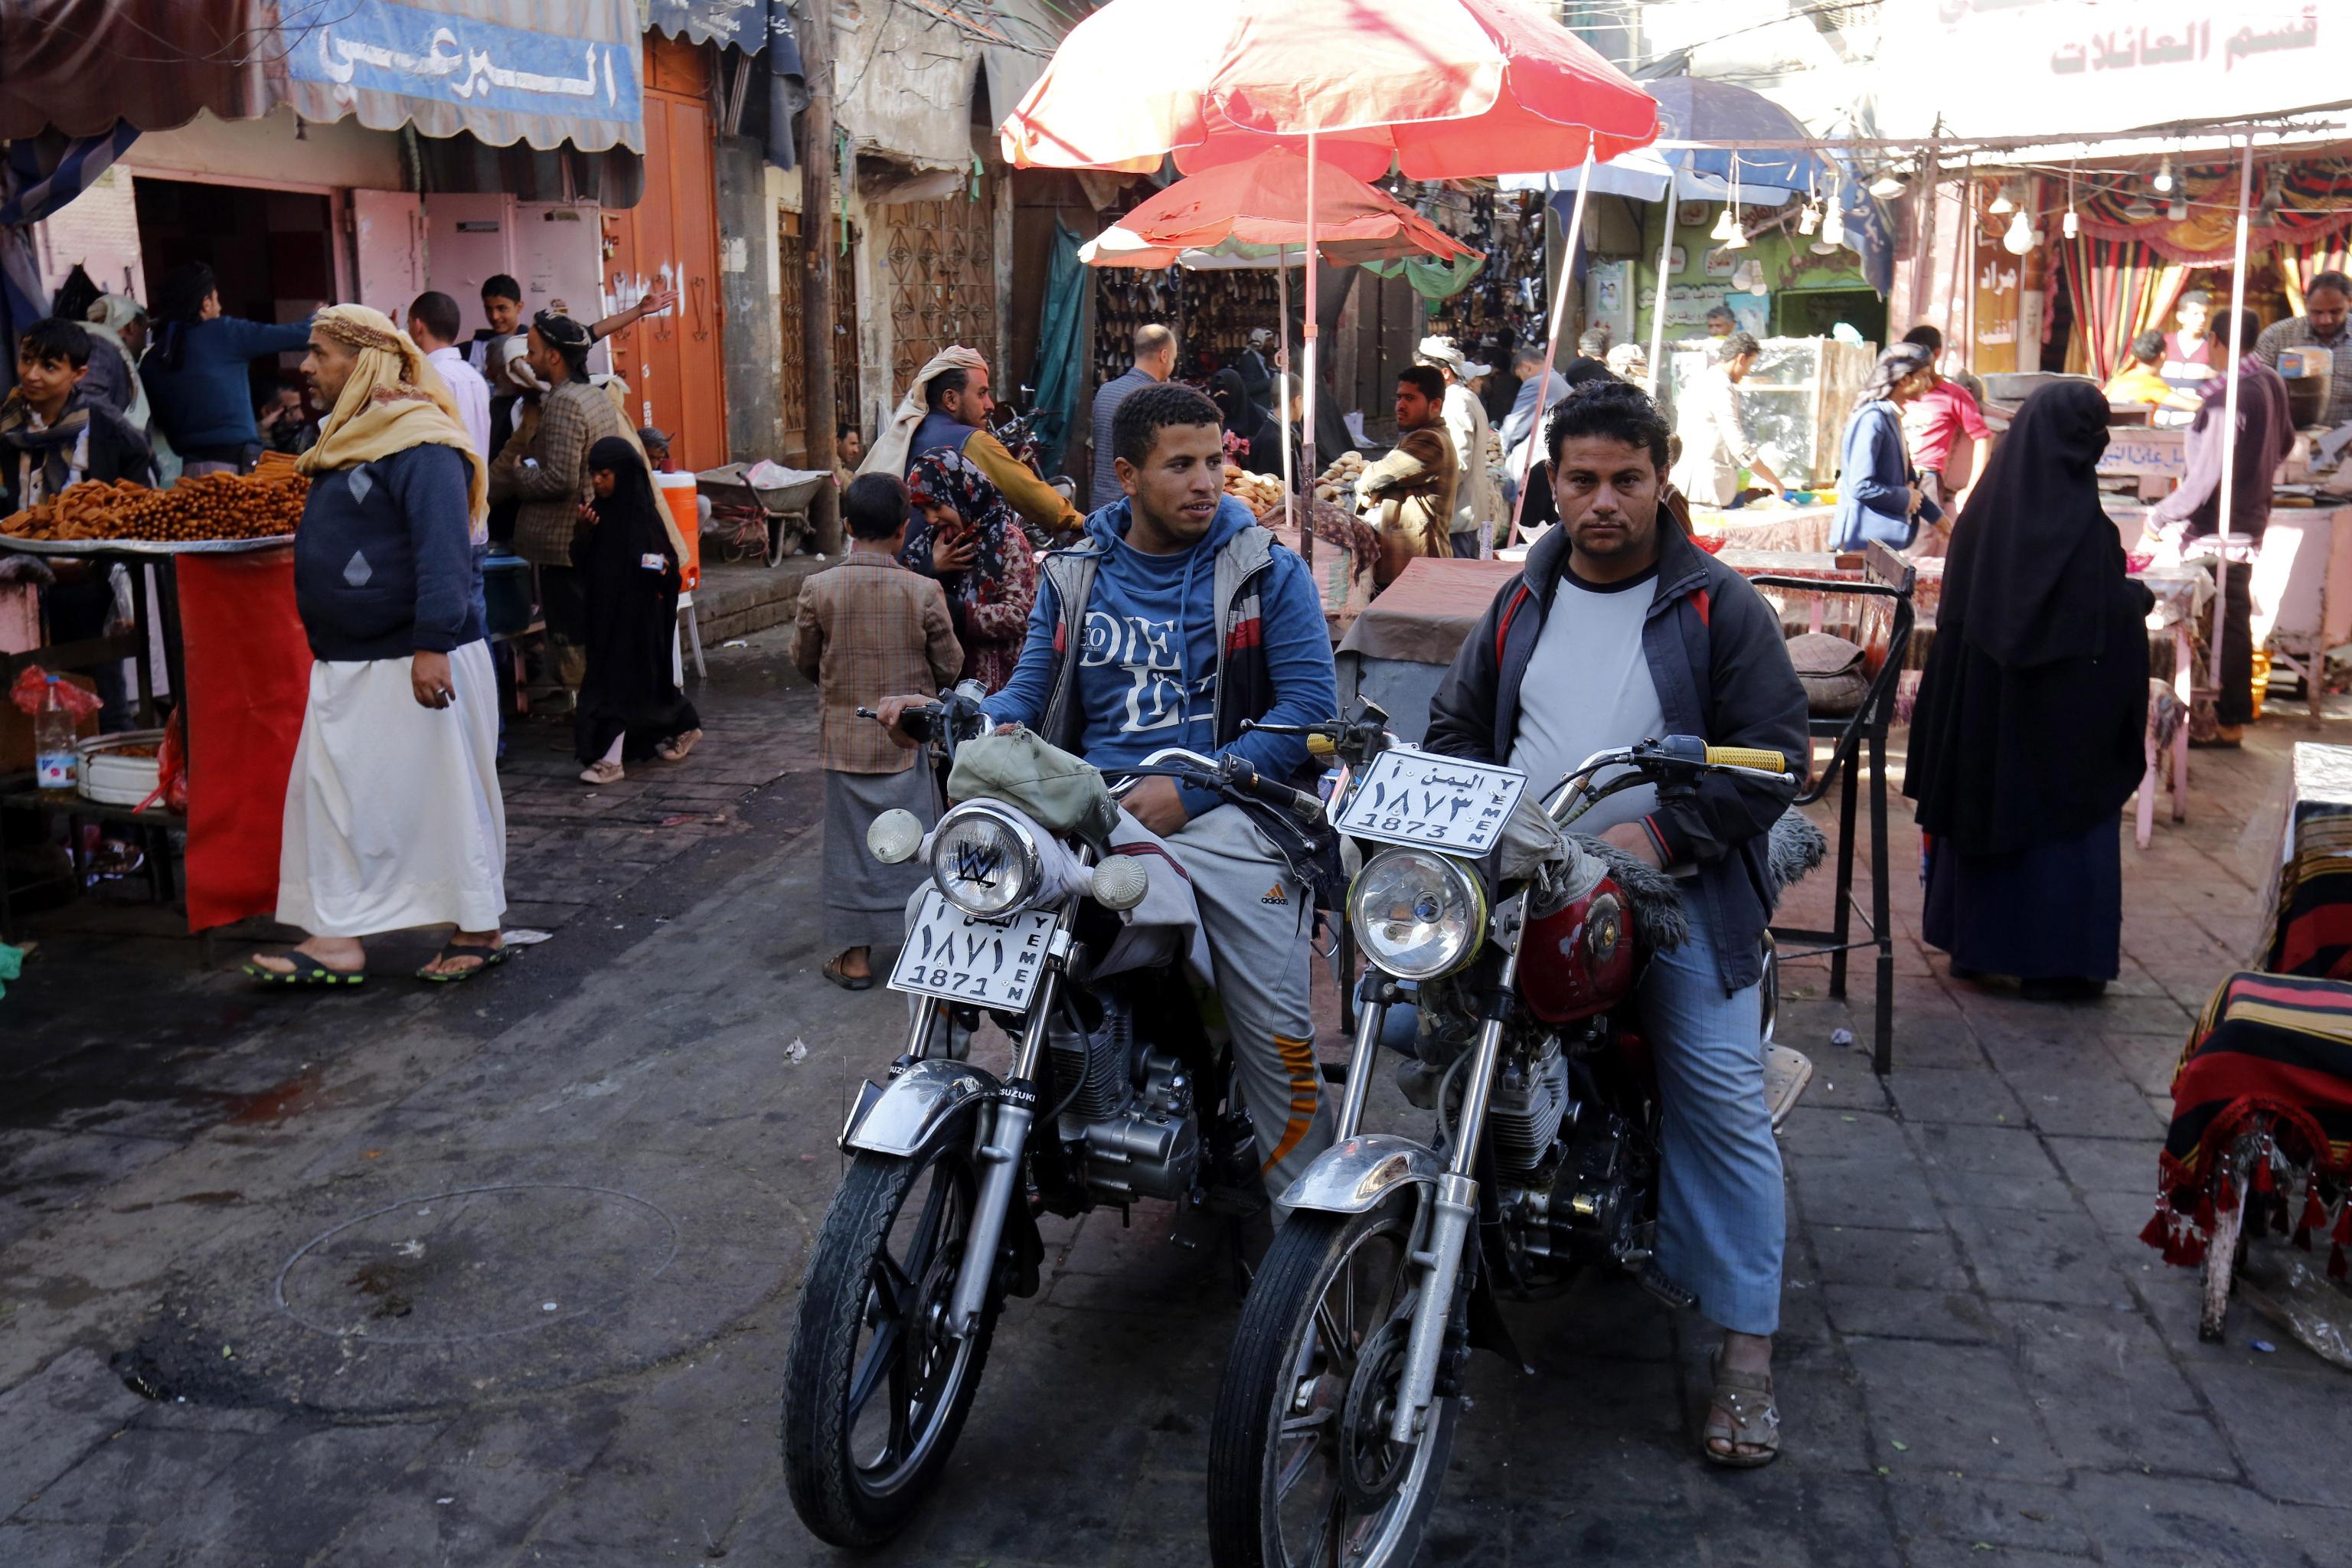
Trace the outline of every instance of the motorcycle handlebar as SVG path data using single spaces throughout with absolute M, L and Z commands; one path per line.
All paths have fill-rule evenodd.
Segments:
M 1223 762 L 1221 770 L 1228 783 L 1240 791 L 1310 826 L 1321 820 L 1326 813 L 1321 796 L 1296 789 L 1263 776 L 1244 759 L 1229 755 Z

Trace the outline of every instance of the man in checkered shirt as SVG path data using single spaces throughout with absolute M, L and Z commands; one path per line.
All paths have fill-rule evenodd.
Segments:
M 2269 366 L 2278 368 L 2283 349 L 2305 346 L 2326 347 L 2333 354 L 2334 369 L 2328 399 L 2320 423 L 2332 428 L 2352 420 L 2352 322 L 2347 322 L 2347 314 L 2352 314 L 2352 280 L 2342 272 L 2327 271 L 2314 275 L 2305 288 L 2305 314 L 2274 323 L 2262 331 L 2252 352 Z

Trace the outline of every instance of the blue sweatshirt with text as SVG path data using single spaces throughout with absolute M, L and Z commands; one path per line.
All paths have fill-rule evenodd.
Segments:
M 1087 761 L 1108 771 L 1138 764 L 1152 751 L 1178 744 L 1203 753 L 1239 755 L 1267 777 L 1286 781 L 1309 760 L 1302 739 L 1252 732 L 1220 749 L 1215 743 L 1214 710 L 1217 674 L 1215 563 L 1218 549 L 1255 520 L 1243 503 L 1227 496 L 1205 536 L 1183 553 L 1152 556 L 1126 543 L 1130 503 L 1124 498 L 1093 513 L 1087 524 L 1087 536 L 1106 547 L 1088 604 L 1076 698 L 1085 717 L 1079 749 Z M 1299 725 L 1327 721 L 1337 712 L 1336 677 L 1325 616 L 1307 568 L 1295 553 L 1278 545 L 1259 581 L 1260 634 L 1274 696 L 1263 722 Z M 1061 607 L 1052 584 L 1041 576 L 1022 655 L 1011 680 L 985 704 L 994 721 L 1036 727 L 1050 696 Z M 1221 803 L 1214 791 L 1187 786 L 1181 793 L 1186 812 L 1196 816 Z

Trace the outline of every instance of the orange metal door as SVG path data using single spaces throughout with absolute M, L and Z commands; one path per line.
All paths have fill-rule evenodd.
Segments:
M 629 382 L 635 416 L 672 434 L 677 466 L 689 470 L 717 467 L 728 460 L 724 396 L 724 319 L 718 290 L 718 239 L 707 50 L 653 36 L 647 37 L 645 190 L 637 207 L 604 214 L 608 257 L 604 281 L 608 309 L 626 308 L 653 289 L 676 289 L 678 308 L 621 331 L 612 341 L 614 369 Z

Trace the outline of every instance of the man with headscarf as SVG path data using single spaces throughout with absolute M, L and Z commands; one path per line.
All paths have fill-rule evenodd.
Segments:
M 313 658 L 303 726 L 288 784 L 277 919 L 309 934 L 295 948 L 255 953 L 244 972 L 265 985 L 345 987 L 365 979 L 363 937 L 385 931 L 449 924 L 457 929 L 419 978 L 461 982 L 502 961 L 506 831 L 497 773 L 498 687 L 474 589 L 474 553 L 487 514 L 484 468 L 445 385 L 413 341 L 377 310 L 342 304 L 313 318 L 304 370 L 327 414 L 318 442 L 295 463 L 311 481 L 295 545 L 296 602 Z
M 528 429 L 518 428 L 489 468 L 491 500 L 518 501 L 513 542 L 514 552 L 536 566 L 554 678 L 566 692 L 577 692 L 584 668 L 584 595 L 571 552 L 573 531 L 590 491 L 589 450 L 599 439 L 614 437 L 635 440 L 610 397 L 589 382 L 585 362 L 592 344 L 588 327 L 568 316 L 542 310 L 532 320 L 523 362 L 548 388 L 541 396 L 537 422 Z
M 1487 461 L 1488 437 L 1491 427 L 1486 412 L 1469 384 L 1489 373 L 1489 366 L 1469 363 L 1451 336 L 1424 337 L 1417 346 L 1417 363 L 1437 368 L 1446 380 L 1442 416 L 1458 466 L 1452 528 L 1454 554 L 1459 558 L 1492 555 L 1494 524 L 1502 508 Z
M 859 474 L 882 472 L 904 481 L 917 458 L 938 447 L 955 449 L 999 489 L 1021 519 L 1033 540 L 1073 536 L 1086 520 L 1049 485 L 1015 458 L 987 427 L 994 405 L 987 361 L 974 350 L 951 344 L 925 364 L 859 468 Z

